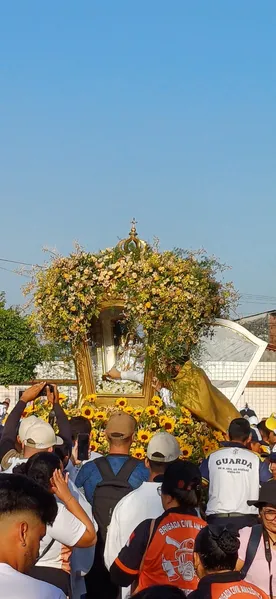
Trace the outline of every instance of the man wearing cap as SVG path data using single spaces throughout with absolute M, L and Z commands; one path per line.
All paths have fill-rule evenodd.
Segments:
M 59 403 L 59 395 L 57 387 L 53 384 L 53 391 L 47 386 L 45 381 L 34 385 L 24 391 L 20 399 L 9 415 L 4 428 L 0 443 L 0 457 L 2 470 L 8 471 L 12 471 L 14 466 L 21 462 L 23 455 L 23 443 L 27 438 L 27 432 L 32 426 L 45 421 L 34 415 L 24 418 L 19 425 L 20 419 L 28 403 L 36 400 L 46 385 L 48 403 L 52 403 L 59 429 L 59 436 L 70 445 L 71 439 L 70 427 L 68 419 Z M 46 449 L 40 447 L 40 451 Z
M 106 436 L 110 446 L 107 458 L 110 465 L 116 476 L 124 464 L 129 458 L 129 453 L 133 440 L 136 427 L 136 422 L 134 418 L 122 411 L 112 414 L 106 426 Z M 83 488 L 87 499 L 92 505 L 95 488 L 101 482 L 102 478 L 100 471 L 96 464 L 99 458 L 91 462 L 88 462 L 82 466 L 75 482 L 77 487 Z M 138 488 L 144 481 L 148 480 L 149 472 L 142 461 L 137 461 L 137 465 L 129 479 L 130 486 L 134 489 Z
M 140 487 L 126 496 L 119 502 L 114 510 L 108 531 L 105 548 L 105 562 L 108 569 L 109 569 L 117 556 L 126 543 L 132 531 L 144 520 L 148 518 L 157 518 L 162 514 L 163 510 L 161 499 L 157 491 L 160 484 L 163 480 L 164 473 L 168 465 L 178 459 L 180 455 L 180 449 L 178 441 L 170 434 L 166 432 L 157 432 L 151 439 L 148 445 L 145 464 L 148 469 L 150 474 L 148 482 L 144 482 Z
M 273 480 L 263 484 L 259 492 L 259 499 L 247 501 L 249 505 L 254 507 L 259 510 L 261 522 L 252 528 L 245 528 L 240 531 L 240 540 L 239 559 L 237 563 L 237 569 L 242 571 L 246 580 L 254 584 L 264 591 L 270 597 L 276 596 L 276 491 L 276 481 Z
M 247 449 L 248 445 L 251 441 L 251 431 L 249 422 L 243 418 L 237 418 L 232 421 L 229 427 L 229 442 L 224 443 L 222 448 L 212 454 L 203 461 L 200 468 L 204 484 L 209 485 L 209 495 L 206 512 L 208 524 L 221 526 L 230 524 L 238 530 L 246 526 L 252 526 L 257 522 L 258 512 L 254 506 L 249 506 L 247 501 L 254 498 L 258 493 L 260 483 L 268 481 L 271 477 L 267 463 L 261 461 L 260 456 Z
M 130 458 L 129 453 L 134 437 L 136 422 L 134 418 L 121 410 L 111 416 L 106 427 L 106 436 L 110 447 L 109 454 L 105 457 L 98 458 L 83 465 L 80 470 L 75 482 L 78 488 L 83 488 L 86 498 L 92 505 L 95 518 L 99 526 L 98 542 L 96 547 L 95 560 L 92 568 L 86 579 L 87 594 L 104 599 L 116 599 L 118 592 L 117 586 L 113 585 L 104 563 L 104 544 L 107 530 L 114 507 L 113 494 L 119 487 L 113 486 L 115 478 L 124 485 L 119 500 L 130 491 L 139 487 L 149 476 L 149 472 L 142 461 Z M 102 491 L 105 496 L 98 501 L 98 496 Z M 126 481 L 124 471 L 128 469 Z
M 28 402 L 36 400 L 46 383 L 44 382 L 32 386 L 23 393 L 20 400 L 12 411 L 8 418 L 0 444 L 0 453 L 2 469 L 7 473 L 12 472 L 14 467 L 18 464 L 24 461 L 36 453 L 43 451 L 53 451 L 54 445 L 62 445 L 64 441 L 61 437 L 55 435 L 53 428 L 45 421 L 33 415 L 21 421 L 18 431 L 18 437 L 16 434 L 19 420 Z M 54 394 L 50 394 L 49 390 L 47 389 L 48 396 L 58 395 L 56 388 Z M 56 401 L 58 408 L 62 409 Z
M 50 424 L 37 417 L 37 422 L 26 428 L 25 433 L 22 439 L 23 451 L 23 458 L 12 458 L 10 467 L 4 471 L 7 473 L 12 473 L 14 467 L 18 464 L 26 461 L 33 455 L 44 451 L 51 452 L 54 450 L 54 446 L 58 446 L 63 444 L 63 439 L 56 435 Z
M 272 416 L 269 417 L 265 422 L 266 429 L 269 431 L 268 440 L 271 450 L 276 443 L 276 419 L 273 414 Z

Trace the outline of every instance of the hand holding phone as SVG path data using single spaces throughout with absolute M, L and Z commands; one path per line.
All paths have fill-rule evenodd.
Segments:
M 90 435 L 86 433 L 80 433 L 77 437 L 78 449 L 78 453 L 77 457 L 78 461 L 82 462 L 89 459 L 89 445 Z

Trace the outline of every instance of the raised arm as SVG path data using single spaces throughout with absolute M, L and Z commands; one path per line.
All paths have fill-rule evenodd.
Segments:
M 37 397 L 47 382 L 43 382 L 32 386 L 23 392 L 21 399 L 17 403 L 7 418 L 2 435 L 0 443 L 0 463 L 6 454 L 6 453 L 15 448 L 19 422 L 26 407 L 27 403 L 34 401 Z

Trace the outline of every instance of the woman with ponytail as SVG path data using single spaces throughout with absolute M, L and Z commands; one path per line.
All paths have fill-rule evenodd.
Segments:
M 194 554 L 194 563 L 197 574 L 200 580 L 197 590 L 193 592 L 189 595 L 189 599 L 224 599 L 229 596 L 232 599 L 252 599 L 252 597 L 259 599 L 268 599 L 267 595 L 260 589 L 254 585 L 244 581 L 240 572 L 235 571 L 240 543 L 238 533 L 225 527 L 217 528 L 208 526 L 200 531 L 195 541 Z

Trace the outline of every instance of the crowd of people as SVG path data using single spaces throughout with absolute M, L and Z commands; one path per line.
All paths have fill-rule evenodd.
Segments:
M 7 418 L 1 431 L 0 446 L 1 475 L 0 480 L 0 597 L 14 599 L 123 599 L 134 596 L 138 599 L 175 599 L 188 596 L 192 599 L 223 599 L 276 598 L 276 450 L 276 419 L 272 416 L 258 423 L 255 415 L 244 414 L 230 423 L 227 440 L 221 443 L 221 447 L 198 464 L 182 459 L 178 441 L 168 432 L 156 432 L 149 441 L 145 463 L 129 456 L 136 430 L 136 421 L 132 416 L 122 411 L 112 414 L 106 426 L 106 436 L 109 443 L 109 454 L 104 456 L 91 452 L 87 459 L 80 459 L 80 440 L 91 435 L 91 422 L 82 416 L 68 419 L 60 403 L 58 389 L 43 382 L 26 390 Z M 51 424 L 33 415 L 22 419 L 27 403 L 39 398 L 44 386 L 56 420 L 57 434 Z

